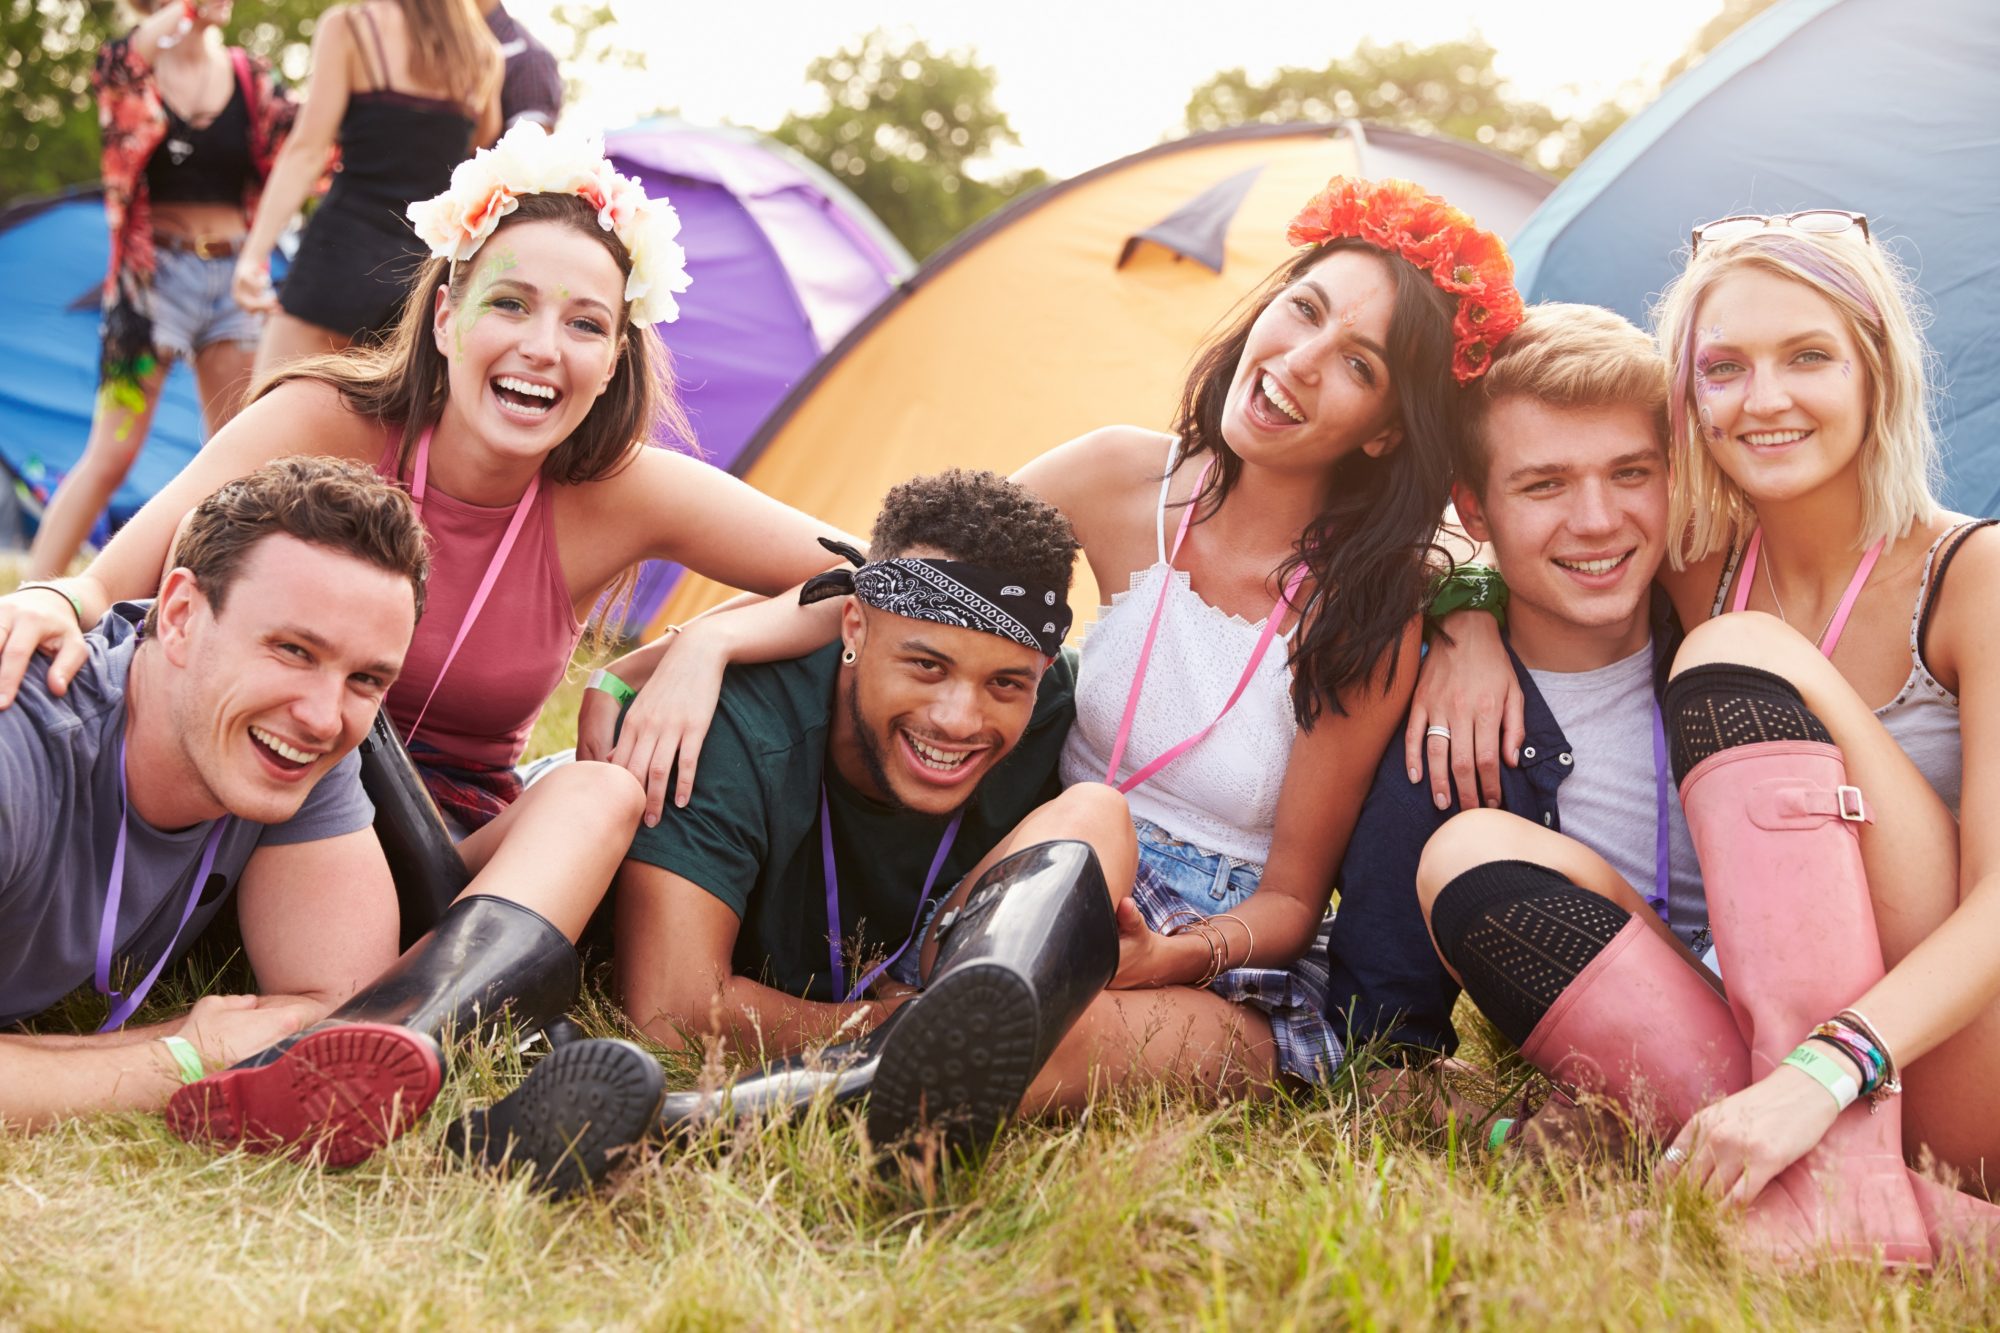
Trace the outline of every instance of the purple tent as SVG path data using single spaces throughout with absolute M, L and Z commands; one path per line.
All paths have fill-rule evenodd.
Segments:
M 727 470 L 765 417 L 817 360 L 915 268 L 907 252 L 857 199 L 827 173 L 789 149 L 749 130 L 704 127 L 661 118 L 607 136 L 606 147 L 618 169 L 643 181 L 650 195 L 665 194 L 681 216 L 693 285 L 680 299 L 680 318 L 657 328 L 671 350 L 679 393 L 707 459 Z M 680 567 L 657 563 L 646 567 L 625 624 L 635 629 L 647 623 L 678 577 Z

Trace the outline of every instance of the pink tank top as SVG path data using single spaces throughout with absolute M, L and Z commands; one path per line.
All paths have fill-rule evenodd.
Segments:
M 402 672 L 386 699 L 391 719 L 405 739 L 419 739 L 442 752 L 448 764 L 476 769 L 508 768 L 517 763 L 540 711 L 563 677 L 585 626 L 576 619 L 556 546 L 550 485 L 541 487 L 494 590 L 465 639 L 415 738 L 409 736 L 513 512 L 512 507 L 489 508 L 460 501 L 431 485 L 423 502 L 423 521 L 432 541 L 432 563 L 424 609 Z M 407 486 L 397 472 L 398 432 L 393 432 L 378 472 Z

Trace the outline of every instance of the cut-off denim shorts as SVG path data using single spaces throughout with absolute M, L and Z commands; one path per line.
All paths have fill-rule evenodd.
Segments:
M 150 293 L 153 345 L 162 356 L 189 359 L 208 346 L 231 341 L 247 349 L 255 349 L 265 324 L 262 316 L 242 310 L 231 294 L 235 260 L 232 256 L 206 259 L 187 252 L 161 248 L 157 253 L 157 264 Z
M 1272 1024 L 1279 1072 L 1309 1083 L 1329 1080 L 1342 1062 L 1343 1049 L 1324 1013 L 1329 979 L 1327 944 L 1329 921 L 1322 921 L 1306 954 L 1288 968 L 1245 967 L 1225 971 L 1208 988 L 1222 997 L 1261 1010 Z M 1134 818 L 1140 858 L 1132 896 L 1148 924 L 1157 930 L 1176 912 L 1189 907 L 1207 917 L 1234 910 L 1256 891 L 1263 866 L 1209 851 L 1179 839 L 1149 821 Z

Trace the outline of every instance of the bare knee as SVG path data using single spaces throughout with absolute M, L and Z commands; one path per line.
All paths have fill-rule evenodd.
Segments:
M 1121 894 L 1136 870 L 1137 846 L 1129 808 L 1124 796 L 1106 784 L 1090 782 L 1074 784 L 1029 816 L 1020 826 L 1016 846 L 1055 839 L 1072 839 L 1089 843 L 1099 857 L 1100 867 L 1114 895 Z
M 1533 859 L 1531 844 L 1542 829 L 1519 816 L 1501 810 L 1473 809 L 1454 816 L 1433 834 L 1422 851 L 1417 874 L 1417 891 L 1423 915 L 1428 922 L 1436 897 L 1447 883 L 1477 866 L 1501 860 Z
M 1785 622 L 1763 611 L 1731 612 L 1712 618 L 1688 632 L 1676 655 L 1671 672 L 1676 676 L 1694 667 L 1724 663 L 1755 667 L 1791 679 L 1800 665 L 1820 662 L 1819 650 Z
M 534 785 L 533 792 L 548 792 L 541 799 L 552 804 L 561 802 L 565 818 L 578 820 L 578 832 L 629 840 L 645 809 L 645 789 L 634 775 L 623 767 L 606 762 L 582 760 L 554 769 Z
M 1036 833 L 1053 837 L 1072 837 L 1094 843 L 1131 836 L 1131 816 L 1125 796 L 1104 783 L 1086 782 L 1069 786 L 1037 812 Z

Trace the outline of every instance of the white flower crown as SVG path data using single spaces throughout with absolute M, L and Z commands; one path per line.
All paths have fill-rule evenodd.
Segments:
M 639 181 L 614 171 L 598 137 L 547 131 L 531 121 L 520 121 L 488 149 L 482 149 L 454 169 L 448 190 L 429 200 L 410 204 L 405 211 L 417 234 L 434 255 L 456 262 L 471 259 L 502 219 L 517 209 L 519 196 L 543 193 L 576 194 L 595 206 L 599 225 L 617 236 L 631 258 L 631 268 L 624 293 L 635 323 L 671 322 L 679 316 L 674 294 L 689 288 L 685 251 L 676 239 L 681 225 L 677 214 L 665 198 L 649 199 Z

